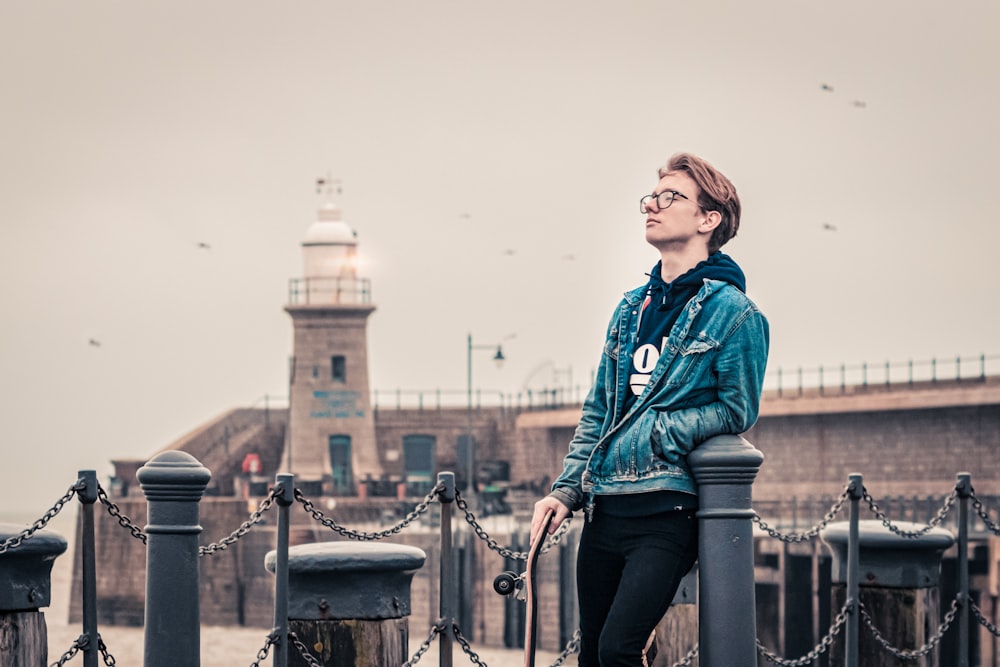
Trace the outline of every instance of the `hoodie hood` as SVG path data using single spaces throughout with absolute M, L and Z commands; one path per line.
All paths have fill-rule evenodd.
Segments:
M 647 293 L 650 299 L 650 305 L 661 311 L 671 309 L 671 304 L 681 300 L 685 302 L 697 293 L 705 279 L 719 280 L 731 284 L 742 292 L 746 291 L 746 280 L 743 271 L 731 257 L 720 251 L 717 251 L 669 283 L 665 283 L 661 277 L 661 262 L 657 262 L 649 274 Z

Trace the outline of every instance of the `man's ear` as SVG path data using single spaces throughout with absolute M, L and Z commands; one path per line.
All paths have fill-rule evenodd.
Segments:
M 699 226 L 698 232 L 710 234 L 721 224 L 721 212 L 712 210 L 714 211 L 707 211 L 705 218 Z

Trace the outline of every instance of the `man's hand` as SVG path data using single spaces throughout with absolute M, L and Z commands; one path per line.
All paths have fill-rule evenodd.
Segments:
M 541 529 L 545 516 L 548 511 L 554 512 L 553 518 L 549 525 L 549 534 L 554 534 L 564 520 L 571 516 L 571 512 L 568 507 L 556 498 L 551 496 L 547 496 L 535 503 L 531 525 L 530 536 L 531 543 L 534 543 L 536 537 L 544 538 L 544 535 L 540 536 L 537 535 Z

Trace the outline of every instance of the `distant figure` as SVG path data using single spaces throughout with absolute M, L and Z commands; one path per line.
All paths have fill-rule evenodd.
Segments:
M 719 250 L 739 229 L 741 206 L 735 187 L 726 177 L 701 158 L 681 152 L 658 171 L 659 179 L 652 193 L 640 198 L 646 241 L 661 254 L 645 285 L 626 293 L 611 318 L 596 375 L 559 476 L 547 496 L 535 503 L 531 534 L 536 539 L 546 512 L 553 511 L 552 533 L 573 511 L 583 509 L 586 516 L 578 548 L 577 582 L 581 636 L 579 662 L 580 667 L 638 666 L 648 663 L 653 630 L 668 609 L 683 577 L 698 557 L 697 490 L 686 456 L 710 436 L 746 432 L 757 418 L 769 342 L 768 321 L 745 294 L 745 277 L 735 261 Z
M 210 250 L 211 246 L 207 243 L 203 242 L 199 242 L 196 246 L 200 249 Z
M 830 223 L 823 223 L 823 229 L 827 231 L 836 231 L 837 229 L 838 228 L 834 225 Z
M 828 92 L 833 92 L 834 88 L 833 87 L 825 83 L 821 85 L 821 90 Z
M 102 346 L 100 341 L 93 338 L 90 338 L 88 342 L 90 346 L 94 347 L 98 347 Z

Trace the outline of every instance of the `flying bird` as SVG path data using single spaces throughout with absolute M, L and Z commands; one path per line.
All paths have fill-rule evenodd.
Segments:
M 824 83 L 821 86 L 821 90 L 828 92 L 833 92 L 834 88 L 828 84 Z
M 199 249 L 210 250 L 211 248 L 210 244 L 209 244 L 205 242 L 200 242 L 196 245 Z
M 98 347 L 102 346 L 100 341 L 93 338 L 90 338 L 88 342 L 89 345 L 93 347 Z
M 823 229 L 827 231 L 836 231 L 837 229 L 838 228 L 834 225 L 830 223 L 823 223 Z

